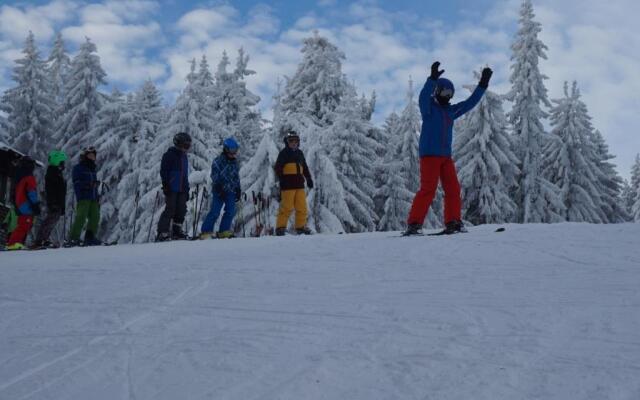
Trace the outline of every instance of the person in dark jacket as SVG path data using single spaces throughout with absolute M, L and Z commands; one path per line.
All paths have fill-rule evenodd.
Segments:
M 278 213 L 276 224 L 276 236 L 284 236 L 290 215 L 295 209 L 295 229 L 298 234 L 311 234 L 311 230 L 306 225 L 308 212 L 305 189 L 305 182 L 309 189 L 313 189 L 313 181 L 303 153 L 299 148 L 300 140 L 299 135 L 294 131 L 289 131 L 284 139 L 285 147 L 279 154 L 274 168 L 280 184 L 280 207 Z
M 241 190 L 237 157 L 239 146 L 237 142 L 234 138 L 228 138 L 223 141 L 223 153 L 214 160 L 211 169 L 211 176 L 213 187 L 211 208 L 202 225 L 200 239 L 211 239 L 215 224 L 224 205 L 224 214 L 220 223 L 217 236 L 219 238 L 229 238 L 233 237 L 233 232 L 231 229 L 233 218 L 235 214 L 235 204 L 240 200 L 241 194 Z
M 189 169 L 187 153 L 191 146 L 191 137 L 186 133 L 179 133 L 175 135 L 173 140 L 174 146 L 168 149 L 162 157 L 160 174 L 161 176 L 163 192 L 165 196 L 165 207 L 159 219 L 157 231 L 156 241 L 165 241 L 173 239 L 186 239 L 187 236 L 182 229 L 182 225 L 184 221 L 187 210 L 187 203 L 189 195 Z
M 42 248 L 51 247 L 52 243 L 48 240 L 53 229 L 61 217 L 65 214 L 67 185 L 63 175 L 67 158 L 66 154 L 61 151 L 55 150 L 49 153 L 48 161 L 49 165 L 45 177 L 45 194 L 47 209 L 47 215 L 41 223 L 32 248 Z
M 7 243 L 7 250 L 21 250 L 25 248 L 25 241 L 29 232 L 33 225 L 33 218 L 40 215 L 40 202 L 38 198 L 36 181 L 34 176 L 35 162 L 32 158 L 25 156 L 19 161 L 14 180 L 15 184 L 14 199 L 15 209 L 18 216 L 17 226 L 12 232 Z
M 460 187 L 452 155 L 453 122 L 475 107 L 481 100 L 488 86 L 492 73 L 490 68 L 484 68 L 479 84 L 468 99 L 456 104 L 449 104 L 455 92 L 454 84 L 447 79 L 441 77 L 445 70 L 439 70 L 440 62 L 434 62 L 431 68 L 431 74 L 419 96 L 419 104 L 423 122 L 419 142 L 421 186 L 415 196 L 407 222 L 408 226 L 405 235 L 420 234 L 426 215 L 436 193 L 438 182 L 441 181 L 445 196 L 445 229 L 442 233 L 451 234 L 464 230 L 461 218 L 461 202 Z
M 97 238 L 97 232 L 100 219 L 99 192 L 99 182 L 97 178 L 97 167 L 96 162 L 97 152 L 95 148 L 90 147 L 83 150 L 80 158 L 80 162 L 73 168 L 72 175 L 73 184 L 77 202 L 75 218 L 71 228 L 70 239 L 65 246 L 70 247 L 80 245 L 80 238 L 82 231 L 86 224 L 86 229 L 84 239 L 84 246 L 93 246 L 103 244 Z

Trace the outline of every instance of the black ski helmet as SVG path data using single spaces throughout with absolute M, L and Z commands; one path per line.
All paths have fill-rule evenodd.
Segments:
M 188 134 L 184 132 L 180 132 L 175 135 L 173 139 L 173 142 L 176 147 L 188 149 L 190 148 L 192 141 L 191 136 Z
M 288 130 L 284 138 L 284 141 L 285 145 L 288 145 L 288 141 L 291 139 L 296 139 L 299 141 L 300 141 L 300 137 L 297 132 L 293 131 L 295 130 L 289 129 L 291 130 Z

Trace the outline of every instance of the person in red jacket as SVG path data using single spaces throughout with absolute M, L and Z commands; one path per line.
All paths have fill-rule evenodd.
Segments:
M 7 243 L 7 250 L 21 250 L 25 248 L 24 242 L 33 225 L 33 217 L 40 215 L 40 204 L 37 193 L 37 187 L 35 178 L 33 174 L 35 167 L 35 162 L 32 158 L 25 156 L 20 160 L 16 171 L 15 180 L 15 196 L 14 200 L 16 212 L 18 215 L 18 221 L 16 229 L 12 232 Z

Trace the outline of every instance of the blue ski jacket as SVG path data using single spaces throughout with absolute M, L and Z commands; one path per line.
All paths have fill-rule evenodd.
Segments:
M 72 179 L 77 201 L 88 200 L 95 201 L 99 200 L 98 188 L 99 184 L 96 171 L 96 165 L 93 161 L 84 159 L 74 167 L 72 173 Z
M 478 86 L 467 100 L 452 105 L 442 106 L 437 102 L 433 96 L 436 86 L 436 81 L 430 78 L 426 82 L 419 96 L 419 105 L 422 117 L 422 125 L 419 143 L 419 149 L 420 157 L 429 156 L 445 156 L 450 157 L 452 153 L 453 122 L 460 117 L 475 107 L 479 102 L 487 89 Z
M 190 191 L 188 178 L 189 174 L 189 170 L 187 154 L 183 151 L 175 147 L 170 147 L 162 157 L 160 173 L 163 187 L 171 192 L 178 193 L 185 193 Z
M 239 165 L 236 159 L 230 159 L 223 154 L 214 159 L 211 169 L 211 179 L 214 187 L 221 185 L 225 193 L 235 193 L 241 190 L 239 174 Z

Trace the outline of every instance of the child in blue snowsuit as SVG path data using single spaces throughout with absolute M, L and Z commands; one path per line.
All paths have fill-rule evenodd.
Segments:
M 233 237 L 233 232 L 231 229 L 232 221 L 235 214 L 235 203 L 240 200 L 241 192 L 239 173 L 239 165 L 236 158 L 238 152 L 239 146 L 236 140 L 232 138 L 226 138 L 223 143 L 223 153 L 213 161 L 211 171 L 211 176 L 213 187 L 211 208 L 202 225 L 200 239 L 207 239 L 212 237 L 215 224 L 224 205 L 225 210 L 218 231 L 217 238 L 229 238 Z

